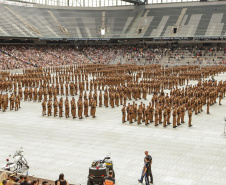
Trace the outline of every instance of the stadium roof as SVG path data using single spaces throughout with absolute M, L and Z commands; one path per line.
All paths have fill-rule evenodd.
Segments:
M 121 6 L 138 4 L 152 4 L 171 3 L 192 2 L 196 2 L 201 0 L 9 0 L 12 2 L 12 1 L 17 2 L 23 2 L 36 4 L 40 4 L 54 6 L 63 6 L 82 7 L 98 7 L 117 6 Z M 7 0 L 0 0 L 0 4 L 1 3 Z M 210 1 L 218 1 L 216 0 L 207 0 Z

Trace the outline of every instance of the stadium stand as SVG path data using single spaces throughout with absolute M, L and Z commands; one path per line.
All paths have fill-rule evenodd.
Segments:
M 169 8 L 165 7 L 160 7 L 153 5 L 153 8 L 143 8 L 140 9 L 124 7 L 119 8 L 91 9 L 62 9 L 59 7 L 56 8 L 28 7 L 0 4 L 0 16 L 1 14 L 0 32 L 1 36 L 10 37 L 23 37 L 46 38 L 129 38 L 140 38 L 189 37 L 224 37 L 226 33 L 226 19 L 224 11 L 226 7 L 226 4 L 210 4 L 203 6 L 199 6 L 199 4 L 194 3 L 189 6 L 182 5 Z M 100 30 L 103 26 L 105 29 L 105 36 L 101 35 Z

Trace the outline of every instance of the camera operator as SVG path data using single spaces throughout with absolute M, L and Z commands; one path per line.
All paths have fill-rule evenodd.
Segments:
M 107 176 L 104 180 L 104 185 L 111 185 L 115 184 L 115 179 L 113 177 L 113 172 L 111 171 L 109 171 L 109 176 Z
M 151 168 L 152 162 L 152 158 L 148 153 L 148 151 L 145 151 L 144 166 L 142 173 L 141 179 L 137 180 L 142 183 L 143 182 L 143 178 L 145 178 L 146 184 L 149 185 L 149 175 L 150 177 L 150 183 L 153 184 L 153 178 Z

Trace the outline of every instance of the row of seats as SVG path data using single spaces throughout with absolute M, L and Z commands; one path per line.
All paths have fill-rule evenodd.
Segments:
M 32 7 L 26 7 L 0 4 L 0 14 L 1 18 L 0 27 L 0 36 L 30 37 L 65 38 L 97 38 L 101 37 L 100 29 L 102 25 L 102 17 L 104 11 L 106 33 L 104 37 L 109 38 L 128 38 L 142 37 L 146 38 L 151 37 L 186 37 L 221 36 L 226 36 L 226 15 L 225 13 L 226 5 L 203 6 L 183 7 L 161 8 L 146 9 L 144 10 L 138 11 L 131 9 L 119 9 L 93 10 L 57 9 L 52 9 Z M 178 26 L 177 24 L 179 19 L 181 19 Z M 176 24 L 176 31 L 173 30 Z

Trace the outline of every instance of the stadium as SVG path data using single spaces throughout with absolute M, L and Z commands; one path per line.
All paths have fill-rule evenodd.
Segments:
M 0 146 L 0 185 L 49 185 L 73 185 L 106 185 L 110 184 L 125 185 L 153 184 L 158 185 L 225 185 L 226 179 L 226 132 L 226 62 L 226 1 L 207 0 L 21 0 L 0 0 Z

